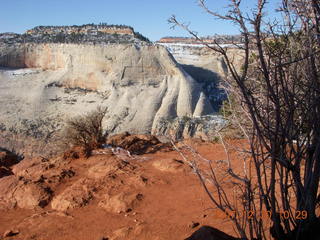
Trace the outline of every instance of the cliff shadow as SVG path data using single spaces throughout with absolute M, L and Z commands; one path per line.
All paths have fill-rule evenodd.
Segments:
M 194 78 L 197 82 L 202 83 L 207 82 L 214 83 L 218 84 L 221 79 L 221 77 L 216 73 L 210 70 L 192 65 L 184 64 L 180 64 L 185 71 Z
M 212 106 L 215 111 L 219 111 L 220 107 L 222 103 L 226 98 L 226 94 L 224 90 L 220 87 L 219 86 L 222 81 L 222 79 L 220 75 L 208 69 L 203 68 L 192 65 L 184 64 L 180 64 L 181 67 L 196 81 L 202 86 L 203 91 L 208 98 Z

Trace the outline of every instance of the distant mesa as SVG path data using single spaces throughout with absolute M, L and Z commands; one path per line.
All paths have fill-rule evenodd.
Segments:
M 96 44 L 105 43 L 148 43 L 151 41 L 141 34 L 135 31 L 132 27 L 124 25 L 109 25 L 105 23 L 101 23 L 99 24 L 91 24 L 67 26 L 38 26 L 26 31 L 24 34 L 8 33 L 4 33 L 0 34 L 0 42 L 8 44 L 23 43 L 92 43 Z
M 32 34 L 30 35 L 41 34 L 57 34 L 61 33 L 68 34 L 86 34 L 95 35 L 100 33 L 105 34 L 111 34 L 130 35 L 134 36 L 134 32 L 135 33 L 133 28 L 125 25 L 117 25 L 97 24 L 99 25 L 93 24 L 85 24 L 87 25 L 76 26 L 78 25 L 68 26 L 38 26 L 32 29 L 26 31 L 26 34 Z

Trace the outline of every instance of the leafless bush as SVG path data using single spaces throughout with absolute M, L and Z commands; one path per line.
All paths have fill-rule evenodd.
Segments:
M 315 211 L 320 201 L 319 189 L 320 175 L 320 113 L 320 2 L 315 0 L 283 0 L 279 9 L 283 17 L 271 23 L 266 22 L 265 13 L 267 1 L 263 0 L 258 0 L 253 12 L 245 12 L 241 0 L 230 0 L 226 14 L 221 14 L 208 8 L 204 0 L 199 0 L 199 4 L 206 12 L 215 17 L 222 19 L 238 26 L 243 36 L 243 42 L 239 44 L 235 43 L 236 47 L 244 51 L 243 68 L 237 69 L 227 48 L 223 48 L 217 41 L 214 46 L 203 43 L 209 48 L 221 54 L 224 58 L 229 70 L 230 74 L 225 80 L 227 90 L 235 98 L 237 106 L 230 106 L 235 111 L 230 116 L 232 121 L 237 124 L 247 138 L 249 148 L 241 150 L 249 155 L 251 168 L 245 167 L 242 174 L 235 173 L 230 164 L 228 172 L 239 185 L 239 190 L 243 192 L 243 198 L 242 208 L 248 213 L 252 211 L 259 214 L 264 210 L 270 212 L 271 226 L 261 219 L 244 217 L 242 221 L 234 221 L 239 235 L 244 239 L 267 239 L 266 229 L 269 229 L 273 239 L 283 240 L 320 239 L 320 218 Z M 226 206 L 232 209 L 236 209 L 220 182 L 216 180 L 214 170 L 209 175 L 197 170 L 199 177 L 215 205 L 226 212 Z M 197 33 L 191 30 L 188 25 L 181 23 L 173 16 L 170 22 L 183 28 L 200 41 Z M 208 187 L 206 179 L 212 179 L 211 184 L 219 194 L 215 198 Z M 228 149 L 225 143 L 226 152 L 228 157 Z
M 73 118 L 68 121 L 65 128 L 63 132 L 63 136 L 64 142 L 69 146 L 77 146 L 84 147 L 84 148 L 88 154 L 95 148 L 99 147 L 105 141 L 106 133 L 103 132 L 103 125 L 102 127 L 103 120 L 107 112 L 107 108 L 98 107 L 97 109 L 83 116 L 78 116 Z

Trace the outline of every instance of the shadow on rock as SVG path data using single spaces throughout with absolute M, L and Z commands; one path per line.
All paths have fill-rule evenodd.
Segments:
M 5 177 L 11 175 L 13 175 L 11 168 L 14 165 L 20 162 L 23 158 L 23 157 L 8 150 L 0 147 L 0 178 Z
M 215 228 L 208 226 L 203 226 L 196 231 L 189 237 L 184 240 L 241 240 L 241 238 L 236 238 L 229 235 Z

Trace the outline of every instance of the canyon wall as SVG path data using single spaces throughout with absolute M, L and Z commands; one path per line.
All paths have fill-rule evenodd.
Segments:
M 0 122 L 7 126 L 34 125 L 33 121 L 40 121 L 47 122 L 46 126 L 58 129 L 71 117 L 83 114 L 94 109 L 98 106 L 108 107 L 108 112 L 104 124 L 106 129 L 112 133 L 127 131 L 139 133 L 151 133 L 163 119 L 187 116 L 188 117 L 197 117 L 213 113 L 212 107 L 202 90 L 201 85 L 185 72 L 164 46 L 131 44 L 110 44 L 106 45 L 82 44 L 43 44 L 29 43 L 11 45 L 5 44 L 0 44 L 0 101 L 2 108 L 0 108 Z

